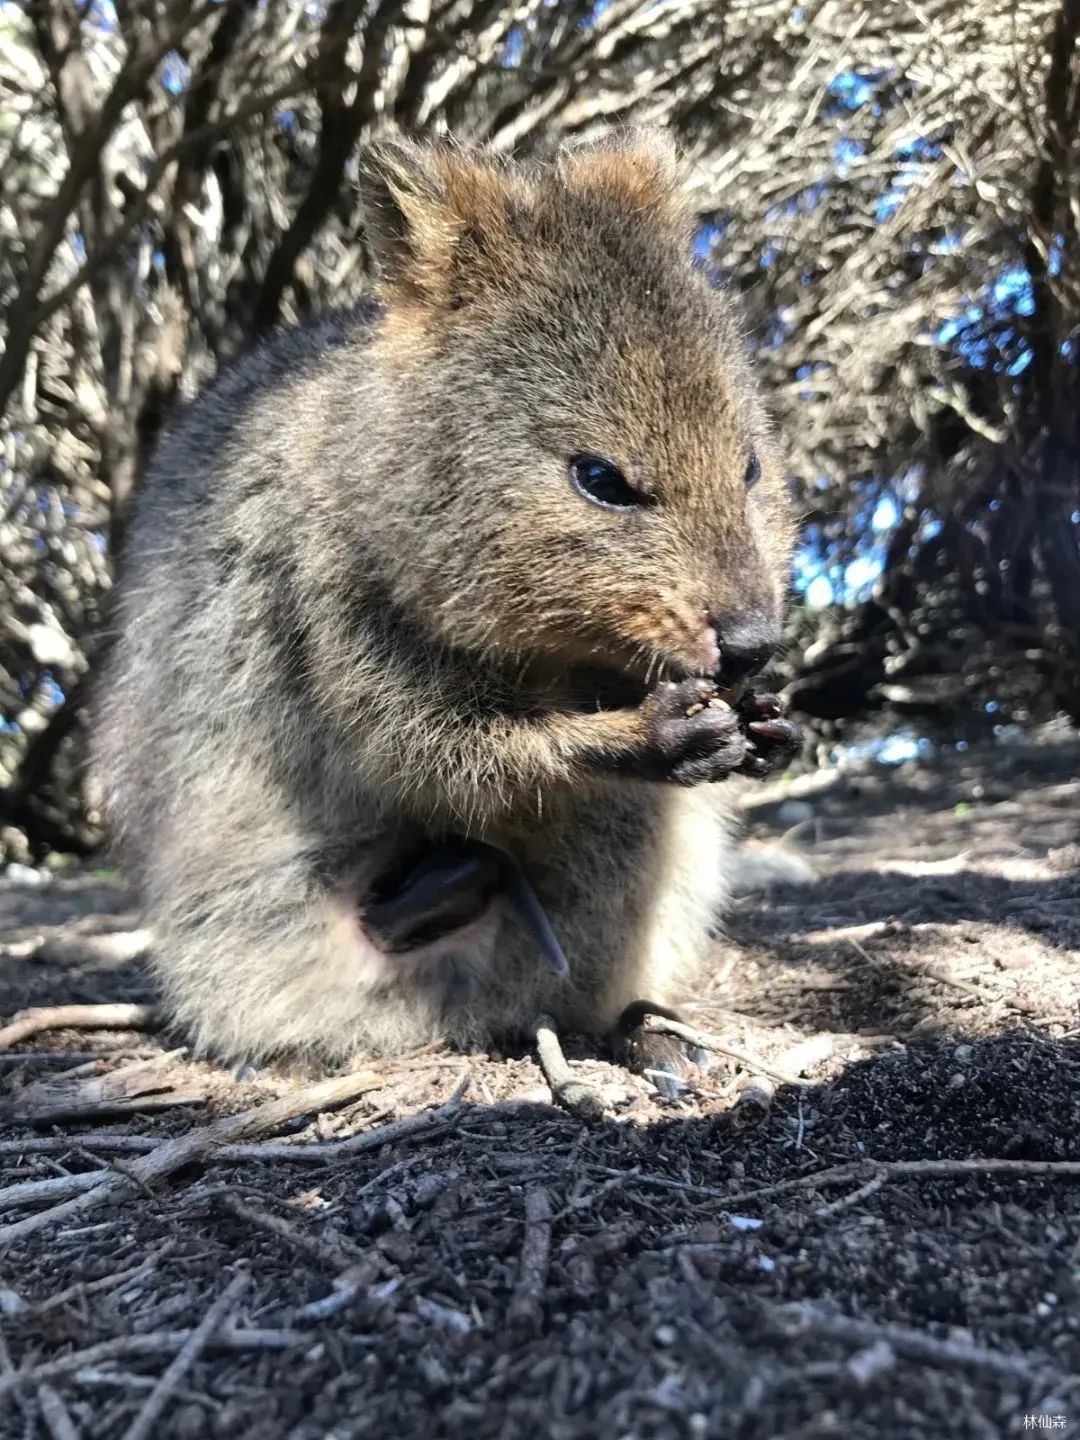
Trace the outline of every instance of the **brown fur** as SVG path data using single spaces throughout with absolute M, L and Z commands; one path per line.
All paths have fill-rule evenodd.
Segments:
M 383 265 L 379 308 L 334 316 L 245 356 L 192 405 L 160 447 L 135 516 L 115 650 L 104 688 L 96 751 L 116 836 L 156 928 L 155 965 L 169 1003 L 201 1047 L 240 1058 L 293 1049 L 333 1057 L 444 1036 L 469 1045 L 528 1022 L 540 1007 L 585 1030 L 607 1030 L 625 1004 L 643 996 L 662 1001 L 690 980 L 728 883 L 731 800 L 725 785 L 685 789 L 615 776 L 645 742 L 643 708 L 600 706 L 584 677 L 594 671 L 650 678 L 715 671 L 724 624 L 752 611 L 775 624 L 781 611 L 791 534 L 780 470 L 728 302 L 690 265 L 689 225 L 670 152 L 652 136 L 565 151 L 537 170 L 511 168 L 485 152 L 393 142 L 371 155 L 366 182 L 371 235 Z M 567 981 L 548 975 L 519 923 L 499 904 L 468 930 L 412 956 L 383 956 L 363 931 L 363 900 L 372 875 L 419 837 L 454 830 L 509 846 L 524 863 L 571 961 Z M 568 457 L 583 450 L 609 456 L 657 502 L 648 509 L 610 512 L 589 504 L 568 483 Z M 748 493 L 743 480 L 751 446 L 761 455 L 762 481 Z

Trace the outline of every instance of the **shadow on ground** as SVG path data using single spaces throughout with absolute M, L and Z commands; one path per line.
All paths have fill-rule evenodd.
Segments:
M 14 1363 L 29 1367 L 69 1354 L 71 1362 L 51 1377 L 86 1436 L 117 1436 L 146 1397 L 138 1380 L 162 1373 L 171 1352 L 142 1354 L 136 1340 L 191 1328 L 241 1267 L 251 1280 L 233 1319 L 256 1346 L 248 1352 L 212 1345 L 195 1361 L 157 1434 L 164 1436 L 505 1436 L 850 1435 L 957 1436 L 1020 1433 L 1025 1415 L 1075 1412 L 1080 1354 L 1077 1184 L 1032 1174 L 895 1175 L 868 1189 L 869 1171 L 820 1189 L 767 1190 L 850 1162 L 985 1158 L 1054 1162 L 1075 1154 L 1080 1118 L 1080 1046 L 1017 1032 L 971 1045 L 913 1049 L 849 1065 L 834 1082 L 782 1090 L 761 1123 L 741 1129 L 730 1117 L 657 1119 L 645 1127 L 608 1121 L 588 1130 L 549 1106 L 512 1102 L 464 1107 L 444 1133 L 323 1167 L 250 1161 L 181 1172 L 166 1188 L 65 1225 L 4 1258 L 4 1282 L 26 1305 L 2 1322 Z M 528 1216 L 541 1197 L 549 1262 L 523 1281 Z M 348 1266 L 359 1262 L 360 1292 L 333 1315 L 314 1319 Z M 75 1170 L 95 1163 L 73 1145 L 52 1158 Z M 92 1288 L 50 1305 L 77 1277 Z M 38 1403 L 31 1385 L 20 1392 L 28 1414 Z

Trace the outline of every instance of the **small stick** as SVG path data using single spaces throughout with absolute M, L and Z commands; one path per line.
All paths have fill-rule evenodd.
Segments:
M 781 1084 L 796 1085 L 800 1084 L 799 1077 L 773 1067 L 759 1058 L 729 1045 L 713 1034 L 650 1011 L 643 1021 L 645 1030 L 672 1036 L 694 1046 L 727 1056 L 748 1069 L 769 1077 Z
M 121 1336 L 40 1364 L 29 1369 L 0 1374 L 0 1396 L 27 1384 L 34 1384 L 86 1368 L 94 1368 L 101 1362 L 126 1357 L 174 1354 L 188 1341 L 194 1331 L 187 1329 L 139 1335 L 135 1334 Z M 305 1343 L 310 1344 L 310 1335 L 299 1331 L 278 1329 L 237 1329 L 222 1325 L 209 1339 L 208 1346 L 229 1351 L 283 1351 Z
M 8 1049 L 29 1037 L 51 1029 L 71 1028 L 84 1029 L 155 1030 L 160 1024 L 160 1012 L 151 1005 L 115 1003 L 57 1006 L 32 1009 L 19 1014 L 7 1025 L 0 1028 L 0 1049 Z
M 0 1211 L 51 1200 L 55 1201 L 94 1188 L 111 1172 L 107 1169 L 98 1170 L 18 1182 L 0 1190 Z
M 37 1400 L 43 1421 L 53 1440 L 79 1440 L 79 1434 L 62 1400 L 52 1387 L 43 1382 L 36 1387 Z M 12 1361 L 4 1336 L 0 1331 L 0 1389 L 4 1388 L 4 1381 L 15 1385 L 21 1378 Z M 28 1415 L 27 1419 L 30 1423 L 26 1433 L 33 1429 L 32 1417 Z
M 350 1242 L 339 1239 L 333 1244 L 305 1233 L 285 1218 L 258 1207 L 246 1205 L 234 1196 L 226 1194 L 219 1197 L 220 1203 L 238 1218 L 256 1225 L 285 1240 L 296 1250 L 312 1259 L 316 1263 L 336 1273 L 330 1293 L 323 1298 L 299 1308 L 295 1313 L 294 1319 L 306 1321 L 328 1319 L 355 1301 L 361 1293 L 369 1289 L 386 1268 L 377 1251 L 365 1251 Z
M 274 1130 L 300 1115 L 342 1105 L 386 1083 L 381 1075 L 368 1070 L 303 1087 L 275 1100 L 161 1142 L 147 1154 L 133 1161 L 124 1175 L 111 1172 L 104 1174 L 99 1184 L 47 1210 L 0 1227 L 0 1247 L 43 1229 L 56 1221 L 88 1212 L 105 1204 L 115 1204 L 129 1197 L 137 1187 L 148 1185 L 193 1162 L 202 1160 L 221 1146 L 249 1134 Z
M 114 1370 L 90 1368 L 75 1372 L 70 1378 L 72 1384 L 93 1387 L 105 1387 L 146 1391 L 152 1389 L 156 1382 L 152 1377 Z M 197 1391 L 182 1387 L 174 1391 L 174 1399 L 200 1405 L 213 1410 L 219 1410 L 223 1403 Z
M 406 1139 L 413 1139 L 434 1133 L 441 1133 L 455 1122 L 463 1112 L 462 1102 L 472 1080 L 467 1070 L 461 1077 L 452 1094 L 444 1103 L 433 1109 L 425 1110 L 378 1128 L 363 1131 L 338 1141 L 327 1142 L 318 1148 L 331 1158 L 336 1155 L 351 1155 Z
M 787 1334 L 793 1331 L 812 1332 L 821 1337 L 850 1341 L 862 1346 L 884 1342 L 897 1352 L 932 1364 L 990 1370 L 1013 1378 L 1030 1381 L 1036 1378 L 1034 1367 L 1025 1359 L 958 1340 L 942 1340 L 920 1331 L 891 1323 L 858 1320 L 830 1314 L 812 1303 L 795 1302 L 787 1305 L 767 1306 L 767 1313 Z
M 71 1064 L 89 1063 L 109 1059 L 146 1057 L 155 1052 L 134 1046 L 122 1044 L 91 1051 L 45 1050 L 0 1050 L 0 1063 L 32 1062 L 37 1063 L 49 1062 Z
M 623 1185 L 645 1185 L 678 1192 L 698 1198 L 720 1200 L 725 1198 L 722 1191 L 714 1188 L 642 1172 L 637 1168 L 622 1170 L 612 1167 L 595 1164 L 591 1164 L 587 1167 L 591 1173 L 600 1174 L 619 1179 Z
M 143 1154 L 153 1149 L 160 1142 L 149 1136 L 137 1136 L 106 1133 L 83 1135 L 28 1136 L 21 1139 L 9 1139 L 0 1141 L 0 1156 L 31 1154 L 57 1154 L 81 1149 L 92 1153 L 112 1151 Z
M 150 1274 L 154 1267 L 167 1252 L 174 1247 L 175 1241 L 167 1241 L 164 1245 L 156 1249 L 151 1257 L 139 1264 L 93 1281 L 78 1282 L 29 1306 L 30 1312 L 38 1315 L 61 1306 L 69 1300 L 82 1297 L 124 1284 L 133 1278 Z
M 362 1131 L 343 1139 L 327 1142 L 263 1143 L 224 1145 L 203 1157 L 205 1162 L 286 1161 L 322 1164 L 386 1145 L 435 1137 L 446 1133 L 456 1122 L 462 1112 L 461 1099 L 470 1083 L 468 1075 L 442 1106 L 414 1114 L 384 1126 Z M 154 1150 L 160 1142 L 149 1136 L 107 1135 L 35 1136 L 20 1140 L 0 1140 L 0 1155 L 64 1153 L 81 1149 L 91 1153 L 129 1153 L 144 1155 Z
M 250 1225 L 256 1225 L 285 1240 L 296 1250 L 332 1270 L 339 1271 L 348 1263 L 370 1258 L 358 1247 L 341 1243 L 333 1245 L 305 1233 L 288 1220 L 260 1207 L 250 1206 L 231 1194 L 218 1195 L 218 1203 L 236 1217 Z
M 848 942 L 860 957 L 869 965 L 873 966 L 876 963 L 871 955 L 860 941 L 852 936 L 847 936 Z
M 619 1173 L 589 1190 L 569 1200 L 552 1217 L 552 1224 L 557 1223 L 580 1209 L 592 1207 L 609 1194 L 624 1188 L 628 1180 L 640 1174 L 636 1169 Z
M 37 1387 L 37 1396 L 42 1417 L 53 1440 L 79 1440 L 79 1433 L 60 1395 L 48 1384 L 43 1383 Z
M 61 934 L 40 940 L 30 952 L 35 961 L 69 966 L 76 966 L 103 962 L 119 964 L 142 957 L 152 948 L 153 934 L 148 928 L 99 934 Z
M 536 1039 L 539 1061 L 555 1101 L 578 1119 L 589 1122 L 602 1118 L 603 1106 L 595 1087 L 576 1078 L 561 1049 L 554 1021 L 547 1014 L 540 1014 L 536 1024 Z
M 1003 999 L 1000 993 L 967 980 L 952 976 L 941 967 L 931 964 L 924 964 L 920 968 L 923 975 L 932 980 L 988 1003 Z
M 357 1299 L 363 1288 L 357 1280 L 337 1285 L 323 1298 L 304 1305 L 295 1312 L 295 1319 L 306 1321 L 317 1321 L 327 1319 L 345 1309 Z
M 527 1190 L 525 1201 L 525 1230 L 518 1281 L 507 1315 L 508 1324 L 530 1329 L 535 1327 L 540 1321 L 549 1268 L 552 1227 L 552 1210 L 549 1192 L 540 1186 Z
M 227 1287 L 208 1308 L 199 1324 L 190 1334 L 158 1381 L 125 1434 L 122 1440 L 150 1440 L 155 1425 L 169 1403 L 178 1385 L 199 1356 L 227 1313 L 245 1289 L 248 1282 L 246 1271 L 235 1275 Z
M 1004 1174 L 1069 1178 L 1080 1178 L 1080 1161 L 1040 1161 L 1000 1158 L 970 1158 L 966 1159 L 919 1160 L 886 1162 L 861 1160 L 759 1188 L 723 1196 L 725 1207 L 805 1189 L 816 1189 L 853 1180 L 862 1181 L 880 1174 L 885 1181 L 906 1178 L 957 1178 L 971 1175 Z
M 856 1190 L 831 1202 L 821 1205 L 815 1212 L 816 1218 L 827 1218 L 851 1207 L 870 1197 L 884 1186 L 886 1177 L 880 1172 Z
M 213 1158 L 224 1161 L 263 1160 L 293 1160 L 323 1163 L 402 1141 L 440 1136 L 452 1128 L 463 1112 L 462 1100 L 472 1081 L 467 1071 L 461 1078 L 452 1095 L 439 1107 L 421 1111 L 386 1125 L 373 1127 L 338 1140 L 316 1143 L 306 1142 L 278 1145 L 261 1144 L 225 1146 L 218 1150 Z
M 12 1360 L 3 1329 L 0 1327 L 0 1394 L 7 1388 L 13 1388 L 19 1378 L 19 1373 L 16 1369 Z M 31 1434 L 34 1428 L 33 1417 L 24 1403 L 20 1403 L 20 1407 L 23 1411 L 24 1424 L 23 1429 L 24 1434 Z
M 739 1128 L 761 1123 L 769 1113 L 775 1094 L 775 1087 L 772 1081 L 761 1075 L 750 1076 L 740 1090 L 731 1113 L 732 1120 Z

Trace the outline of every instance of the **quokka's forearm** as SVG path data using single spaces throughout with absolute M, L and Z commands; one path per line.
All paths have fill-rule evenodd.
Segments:
M 521 717 L 433 717 L 423 712 L 398 723 L 388 722 L 365 734 L 365 772 L 376 769 L 381 788 L 389 788 L 406 808 L 427 818 L 433 815 L 474 822 L 494 820 L 536 803 L 537 794 L 579 784 L 619 770 L 621 762 L 633 756 L 646 741 L 640 715 L 631 709 L 580 714 L 553 711 Z

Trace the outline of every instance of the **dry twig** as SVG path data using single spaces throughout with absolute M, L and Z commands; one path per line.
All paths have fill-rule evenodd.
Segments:
M 856 1190 L 831 1202 L 821 1205 L 815 1212 L 816 1218 L 827 1218 L 850 1208 L 869 1198 L 884 1186 L 886 1178 L 884 1174 L 879 1172 Z
M 340 1271 L 351 1263 L 371 1261 L 371 1257 L 358 1247 L 342 1241 L 332 1244 L 306 1233 L 289 1220 L 257 1206 L 252 1206 L 231 1193 L 218 1196 L 218 1203 L 237 1218 L 249 1225 L 257 1226 L 286 1241 L 291 1248 L 333 1271 Z
M 94 1117 L 153 1112 L 178 1106 L 203 1104 L 210 1093 L 210 1082 L 184 1069 L 179 1079 L 163 1073 L 163 1068 L 185 1052 L 178 1050 L 135 1061 L 102 1074 L 83 1074 L 83 1069 L 98 1070 L 99 1063 L 94 1061 L 65 1075 L 53 1076 L 30 1083 L 17 1092 L 10 1106 L 11 1119 L 35 1125 L 65 1120 L 86 1120 Z
M 1041 1161 L 999 1158 L 970 1158 L 966 1159 L 918 1160 L 883 1162 L 867 1160 L 853 1162 L 755 1189 L 723 1196 L 725 1206 L 739 1205 L 800 1190 L 812 1190 L 849 1181 L 865 1181 L 879 1177 L 885 1182 L 896 1179 L 921 1178 L 961 1178 L 972 1175 L 1001 1174 L 1043 1178 L 1080 1178 L 1080 1161 Z
M 517 1285 L 509 1307 L 507 1319 L 510 1324 L 524 1328 L 534 1328 L 540 1321 L 549 1268 L 552 1227 L 552 1210 L 549 1192 L 544 1187 L 532 1187 L 525 1194 L 525 1230 Z
M 595 1086 L 581 1080 L 573 1072 L 562 1051 L 554 1021 L 548 1015 L 540 1015 L 536 1025 L 536 1039 L 539 1061 L 555 1102 L 579 1119 L 588 1122 L 597 1120 L 603 1116 L 603 1103 Z
M 160 1015 L 155 1007 L 143 1004 L 89 1004 L 37 1008 L 21 1013 L 0 1030 L 0 1049 L 7 1049 L 30 1037 L 51 1029 L 73 1028 L 86 1029 L 154 1030 L 160 1025 Z
M 125 1433 L 123 1440 L 150 1440 L 155 1425 L 174 1395 L 175 1390 L 203 1350 L 247 1285 L 248 1277 L 245 1271 L 235 1275 L 225 1289 L 209 1307 L 199 1324 L 190 1334 L 145 1401 L 139 1412 Z
M 27 1307 L 35 1314 L 42 1314 L 59 1307 L 72 1300 L 81 1300 L 90 1295 L 105 1290 L 121 1286 L 134 1279 L 150 1275 L 168 1251 L 174 1248 L 175 1241 L 170 1239 L 154 1249 L 151 1255 L 138 1264 L 93 1281 L 79 1281 Z
M 820 1338 L 835 1339 L 864 1346 L 885 1343 L 898 1353 L 926 1363 L 947 1367 L 957 1366 L 992 1371 L 1000 1375 L 1029 1382 L 1037 1378 L 1036 1368 L 1028 1360 L 957 1339 L 942 1340 L 917 1330 L 895 1324 L 854 1319 L 829 1313 L 819 1306 L 808 1302 L 797 1302 L 792 1304 L 765 1307 L 769 1318 L 786 1334 L 811 1333 Z
M 48 1384 L 42 1383 L 37 1388 L 37 1397 L 41 1415 L 53 1440 L 79 1440 L 79 1433 L 61 1396 Z
M 27 1385 L 32 1385 L 119 1358 L 174 1354 L 186 1344 L 194 1332 L 190 1329 L 143 1334 L 125 1335 L 48 1360 L 24 1370 L 13 1370 L 0 1376 L 0 1396 Z M 310 1341 L 310 1336 L 298 1331 L 279 1329 L 239 1328 L 222 1325 L 209 1337 L 206 1347 L 233 1352 L 258 1351 L 284 1351 Z
M 322 1165 L 383 1146 L 438 1137 L 450 1131 L 464 1110 L 461 1102 L 469 1083 L 467 1075 L 443 1105 L 337 1141 L 222 1145 L 200 1157 L 201 1163 L 232 1163 L 254 1161 L 262 1163 L 291 1162 Z M 34 1137 L 0 1141 L 0 1155 L 61 1154 L 81 1151 L 91 1154 L 123 1153 L 145 1155 L 155 1150 L 161 1142 L 147 1136 L 89 1135 Z M 22 1182 L 0 1191 L 0 1209 L 56 1199 L 91 1188 L 99 1181 L 83 1173 Z
M 273 1130 L 300 1115 L 341 1105 L 383 1084 L 383 1077 L 368 1070 L 337 1077 L 291 1092 L 275 1100 L 159 1143 L 147 1154 L 132 1162 L 125 1175 L 113 1174 L 103 1175 L 100 1184 L 43 1212 L 0 1227 L 0 1248 L 70 1216 L 86 1213 L 106 1204 L 118 1204 L 137 1187 L 148 1185 L 214 1153 L 223 1144 L 249 1134 Z

